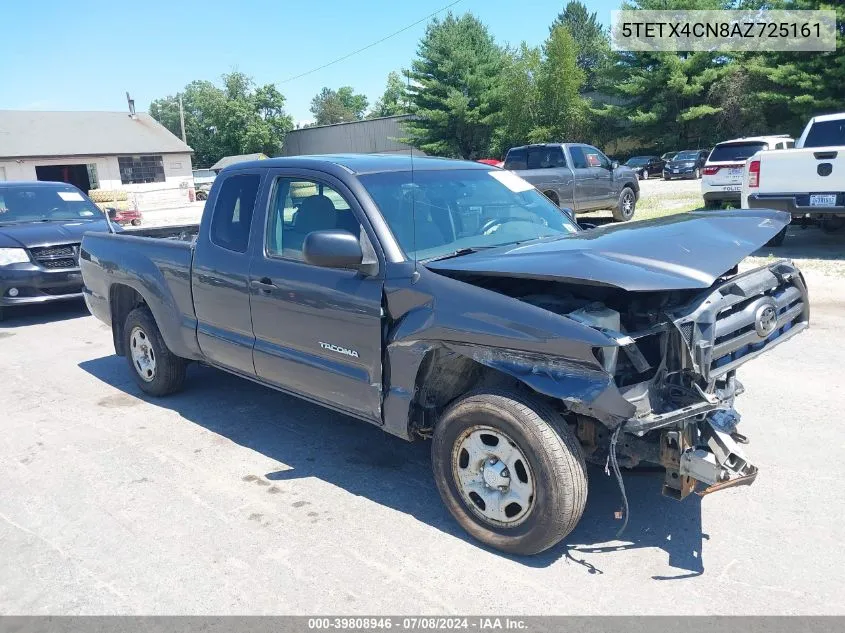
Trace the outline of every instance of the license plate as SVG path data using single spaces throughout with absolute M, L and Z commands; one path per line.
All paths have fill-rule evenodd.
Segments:
M 741 177 L 743 174 L 743 169 L 741 168 L 731 168 L 729 171 L 729 175 L 732 176 L 737 177 Z
M 810 206 L 835 206 L 836 202 L 836 194 L 830 194 L 828 195 L 810 195 L 810 201 L 809 199 Z
M 672 173 L 676 173 L 675 174 L 679 173 L 679 170 L 677 169 L 672 169 Z

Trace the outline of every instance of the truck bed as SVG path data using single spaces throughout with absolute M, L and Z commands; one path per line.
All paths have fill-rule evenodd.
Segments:
M 197 225 L 123 231 L 117 234 L 101 233 L 89 233 L 84 236 L 80 252 L 80 265 L 84 282 L 83 293 L 90 311 L 106 323 L 112 323 L 112 310 L 116 304 L 131 303 L 138 297 L 142 297 L 155 318 L 167 345 L 174 353 L 185 358 L 194 358 L 200 356 L 196 336 L 196 318 L 193 305 L 191 285 L 191 271 Z
M 182 225 L 140 228 L 134 227 L 127 227 L 123 232 L 124 235 L 161 239 L 176 240 L 190 242 L 198 236 L 199 224 L 190 224 L 188 225 Z

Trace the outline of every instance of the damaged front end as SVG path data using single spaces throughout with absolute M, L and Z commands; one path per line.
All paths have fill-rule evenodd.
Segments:
M 680 500 L 703 485 L 699 495 L 754 482 L 758 470 L 745 455 L 743 447 L 749 441 L 736 430 L 740 415 L 733 409 L 734 399 L 744 391 L 736 376 L 736 368 L 804 330 L 809 322 L 809 305 L 803 277 L 789 261 L 779 261 L 759 269 L 721 279 L 713 287 L 687 304 L 664 310 L 665 319 L 642 332 L 606 332 L 622 349 L 613 376 L 621 395 L 636 408 L 636 414 L 621 422 L 625 439 L 616 445 L 622 466 L 634 467 L 641 462 L 656 463 L 666 468 L 663 493 Z M 588 417 L 579 417 L 578 433 L 592 461 L 607 460 L 609 430 Z

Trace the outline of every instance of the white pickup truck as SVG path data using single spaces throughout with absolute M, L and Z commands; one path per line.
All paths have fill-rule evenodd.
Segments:
M 810 120 L 793 149 L 759 152 L 746 161 L 742 190 L 741 205 L 744 209 L 766 208 L 787 211 L 795 218 L 808 216 L 818 220 L 823 230 L 834 231 L 845 226 L 845 113 L 815 116 Z M 785 229 L 769 243 L 774 246 L 782 244 L 785 237 Z

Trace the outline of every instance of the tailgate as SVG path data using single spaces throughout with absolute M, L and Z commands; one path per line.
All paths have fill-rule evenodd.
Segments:
M 845 191 L 845 148 L 841 147 L 793 149 L 768 151 L 759 154 L 760 166 L 759 186 L 754 192 L 761 193 L 834 193 Z

